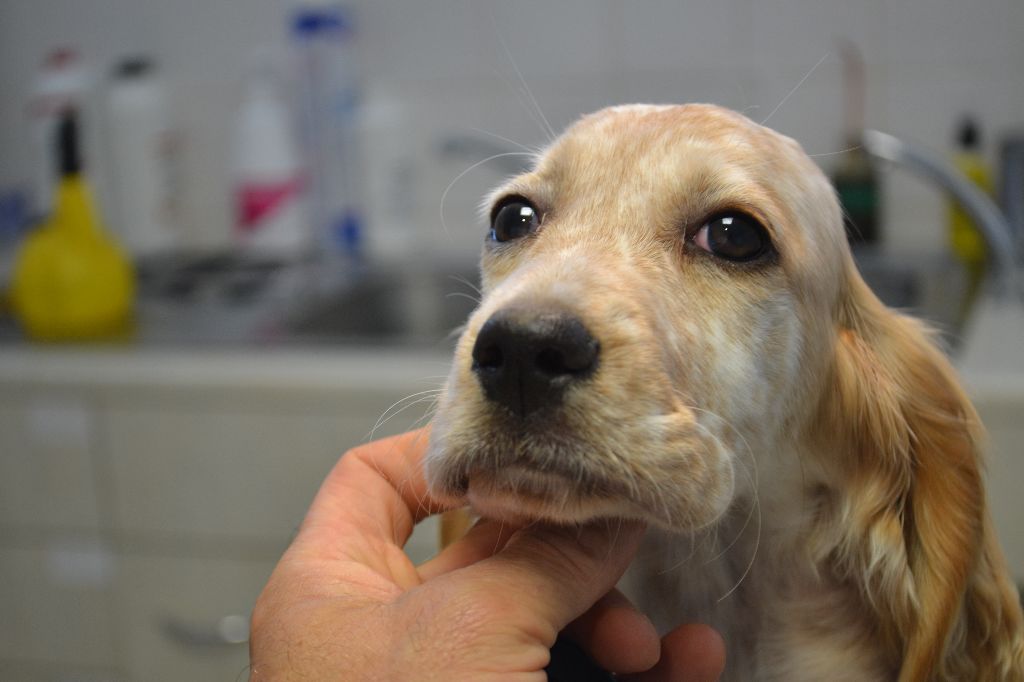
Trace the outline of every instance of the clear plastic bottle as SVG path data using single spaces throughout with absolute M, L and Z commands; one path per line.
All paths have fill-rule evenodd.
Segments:
M 131 57 L 118 63 L 113 73 L 107 96 L 107 121 L 111 184 L 109 195 L 112 199 L 109 214 L 111 226 L 127 249 L 136 257 L 144 257 L 175 248 L 178 235 L 175 230 L 178 148 L 180 141 L 170 122 L 167 93 L 152 61 L 144 57 Z
M 311 204 L 311 216 L 321 253 L 329 261 L 340 258 L 351 261 L 361 259 L 363 244 L 364 214 L 362 203 L 362 173 L 360 133 L 362 101 L 356 45 L 356 33 L 351 13 L 343 6 L 330 2 L 305 2 L 298 7 L 292 16 L 292 32 L 295 46 L 298 77 L 298 103 L 301 143 L 308 176 Z

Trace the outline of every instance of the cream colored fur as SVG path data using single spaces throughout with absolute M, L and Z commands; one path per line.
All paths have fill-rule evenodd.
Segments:
M 636 598 L 663 628 L 685 621 L 710 622 L 726 635 L 729 680 L 1024 680 L 1022 615 L 989 520 L 982 483 L 981 427 L 952 370 L 921 324 L 883 307 L 861 280 L 848 249 L 833 188 L 795 142 L 727 110 L 707 105 L 635 106 L 605 109 L 576 123 L 541 156 L 532 172 L 514 179 L 493 198 L 514 194 L 529 198 L 544 213 L 536 234 L 483 252 L 483 301 L 466 325 L 433 427 L 426 467 L 434 494 L 467 501 L 484 516 L 576 522 L 603 517 L 644 518 L 652 528 L 628 578 Z M 508 305 L 558 305 L 582 319 L 602 347 L 596 374 L 569 392 L 554 421 L 531 431 L 486 400 L 471 369 L 471 351 L 480 326 L 495 312 Z M 719 261 L 694 247 L 691 236 L 709 216 L 724 210 L 743 210 L 767 227 L 779 257 L 750 269 Z

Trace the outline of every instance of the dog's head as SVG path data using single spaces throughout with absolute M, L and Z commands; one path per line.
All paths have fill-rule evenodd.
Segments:
M 483 301 L 467 323 L 435 418 L 425 464 L 432 493 L 440 499 L 467 501 L 484 516 L 514 520 L 582 521 L 600 517 L 638 518 L 670 530 L 691 531 L 713 523 L 754 487 L 752 471 L 795 472 L 793 494 L 811 502 L 782 523 L 813 572 L 849 583 L 875 617 L 872 632 L 904 680 L 929 679 L 938 670 L 948 679 L 1012 679 L 1008 671 L 1024 669 L 1021 613 L 985 511 L 979 451 L 980 425 L 950 366 L 920 323 L 885 308 L 859 277 L 847 246 L 837 200 L 829 182 L 795 142 L 733 113 L 710 105 L 617 107 L 584 118 L 552 145 L 532 170 L 494 193 L 489 212 L 492 229 L 483 254 Z
M 616 107 L 584 118 L 557 140 L 531 171 L 495 191 L 488 209 L 492 229 L 483 253 L 483 299 L 460 339 L 448 385 L 435 417 L 426 467 L 434 493 L 447 498 L 467 498 L 479 512 L 494 517 L 580 521 L 595 517 L 633 517 L 676 530 L 691 530 L 712 523 L 750 485 L 751 443 L 767 452 L 803 427 L 820 384 L 806 378 L 822 375 L 835 334 L 833 320 L 849 256 L 835 195 L 826 178 L 795 142 L 730 111 L 707 105 Z

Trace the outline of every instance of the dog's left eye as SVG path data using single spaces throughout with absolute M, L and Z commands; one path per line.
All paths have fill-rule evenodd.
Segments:
M 765 228 L 753 218 L 741 213 L 730 213 L 717 216 L 705 223 L 694 236 L 694 243 L 702 249 L 722 259 L 738 262 L 752 261 L 768 253 L 772 247 L 771 241 Z
M 492 213 L 491 231 L 490 236 L 494 241 L 503 242 L 523 237 L 535 229 L 540 224 L 540 218 L 537 211 L 529 202 L 519 197 L 512 197 L 499 204 Z

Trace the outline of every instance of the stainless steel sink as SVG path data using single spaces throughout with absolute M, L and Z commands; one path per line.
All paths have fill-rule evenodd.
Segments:
M 137 342 L 149 345 L 226 345 L 407 346 L 450 350 L 458 331 L 478 304 L 478 275 L 473 264 L 464 262 L 423 265 L 380 265 L 344 272 L 333 286 L 324 287 L 313 273 L 288 267 L 204 257 L 154 268 L 143 281 L 138 309 Z M 886 304 L 924 317 L 947 333 L 950 345 L 956 346 L 958 330 L 954 318 L 963 289 L 963 277 L 954 263 L 937 259 L 900 260 L 860 251 L 855 255 L 864 278 Z M 13 326 L 6 331 L 0 323 L 0 340 L 21 338 Z
M 452 340 L 477 304 L 478 274 L 464 266 L 457 268 L 438 267 L 416 270 L 393 268 L 378 268 L 369 270 L 327 296 L 315 297 L 289 314 L 284 327 L 284 337 L 297 342 L 354 344 L 419 345 L 441 344 Z M 965 275 L 954 261 L 940 257 L 907 259 L 892 258 L 870 251 L 858 251 L 855 255 L 862 276 L 885 304 L 926 319 L 943 333 L 951 346 L 955 346 L 960 329 L 957 318 L 965 287 Z
M 951 257 L 941 254 L 900 258 L 870 250 L 855 250 L 854 255 L 858 268 L 865 281 L 879 298 L 886 305 L 926 320 L 941 333 L 946 344 L 952 349 L 956 349 L 969 317 L 970 307 L 968 277 L 965 269 Z
M 429 269 L 379 268 L 364 272 L 349 284 L 327 295 L 316 296 L 289 314 L 285 326 L 287 337 L 298 342 L 404 345 L 435 345 L 454 341 L 455 335 L 478 303 L 478 274 L 465 268 L 452 270 L 444 268 Z
M 474 264 L 463 262 L 422 265 L 286 264 L 222 254 L 184 254 L 149 263 L 140 269 L 140 287 L 134 340 L 142 345 L 327 346 L 410 346 L 448 348 L 453 344 L 454 334 L 477 305 L 477 274 Z M 16 328 L 0 319 L 0 340 L 21 338 Z

